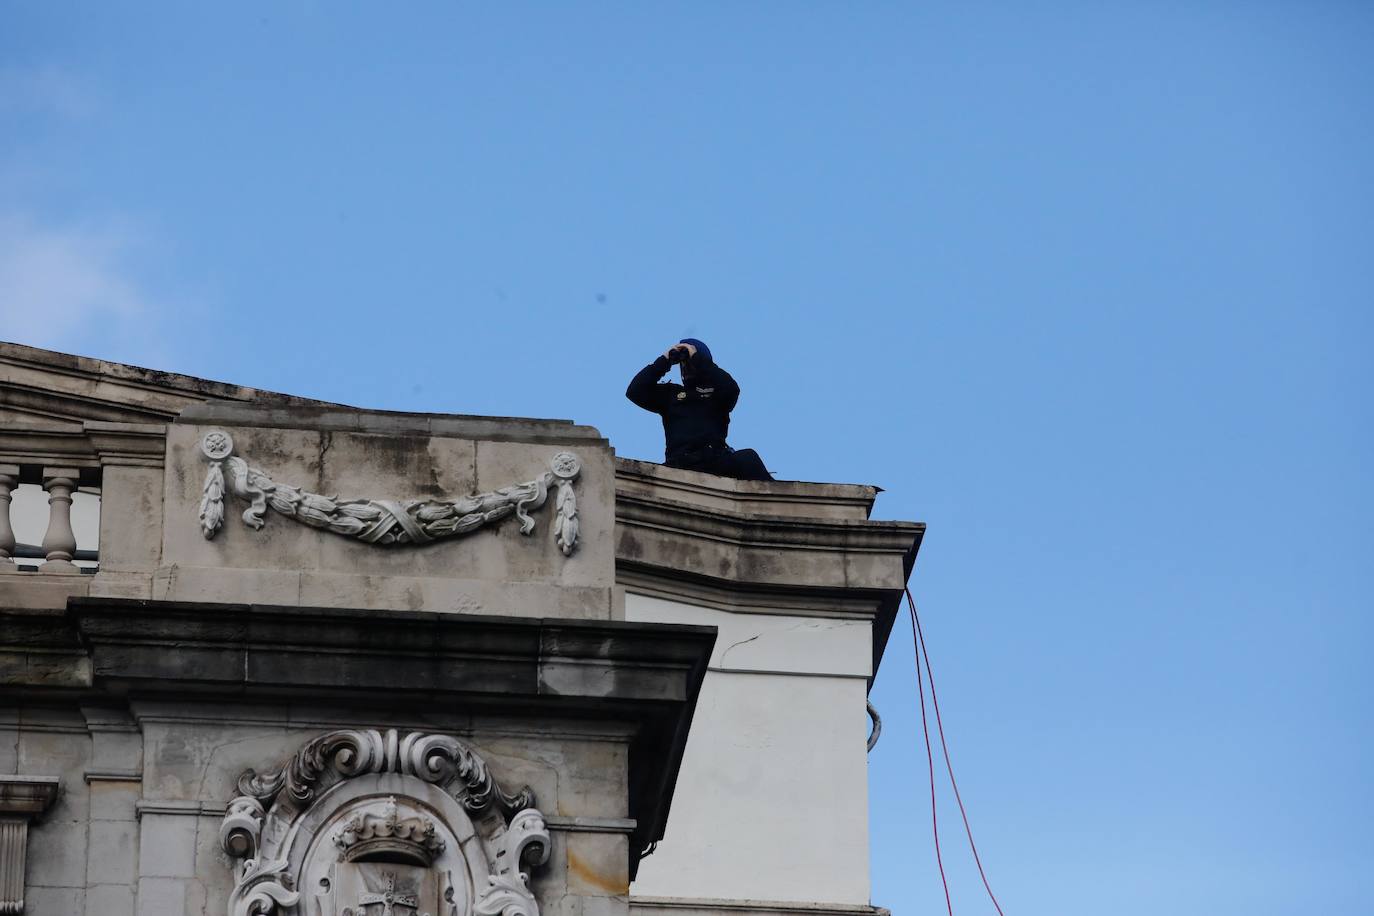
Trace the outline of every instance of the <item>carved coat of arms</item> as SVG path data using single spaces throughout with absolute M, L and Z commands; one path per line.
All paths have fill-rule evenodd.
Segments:
M 550 837 L 528 789 L 512 795 L 501 789 L 481 758 L 455 737 L 414 733 L 402 737 L 394 730 L 343 730 L 325 734 L 306 744 L 284 768 L 262 777 L 250 770 L 239 781 L 240 796 L 231 802 L 219 835 L 225 849 L 238 863 L 228 916 L 538 916 L 538 905 L 528 886 L 528 868 L 547 861 Z

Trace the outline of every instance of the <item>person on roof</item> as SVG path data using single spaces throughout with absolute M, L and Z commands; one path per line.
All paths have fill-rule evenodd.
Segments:
M 740 388 L 731 375 L 715 363 L 706 344 L 695 338 L 686 337 L 633 376 L 625 395 L 639 407 L 660 415 L 665 433 L 665 465 L 745 480 L 774 480 L 759 456 L 753 449 L 733 450 L 726 442 L 731 412 L 739 399 Z M 659 381 L 674 365 L 679 367 L 683 384 Z

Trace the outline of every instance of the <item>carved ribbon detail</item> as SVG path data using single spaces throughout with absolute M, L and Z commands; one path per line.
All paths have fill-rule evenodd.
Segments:
M 581 471 L 581 460 L 569 451 L 555 454 L 548 470 L 530 481 L 452 500 L 340 499 L 337 495 L 326 496 L 278 482 L 234 453 L 232 438 L 224 430 L 211 430 L 201 439 L 201 449 L 209 463 L 198 514 L 205 538 L 212 539 L 223 523 L 223 500 L 226 489 L 249 506 L 242 514 L 245 524 L 257 530 L 263 528 L 267 508 L 307 525 L 379 545 L 416 545 L 468 533 L 514 514 L 519 520 L 521 534 L 531 535 L 536 525 L 528 513 L 545 505 L 551 487 L 557 487 L 554 539 L 565 557 L 574 551 L 578 534 L 577 506 L 572 484 Z

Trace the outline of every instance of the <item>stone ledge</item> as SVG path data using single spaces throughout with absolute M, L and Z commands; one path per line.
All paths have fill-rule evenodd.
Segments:
M 665 530 L 673 533 L 746 546 L 788 550 L 839 550 L 875 553 L 906 552 L 924 532 L 926 526 L 920 522 L 878 521 L 860 519 L 747 514 L 669 499 L 655 494 L 626 492 L 616 489 L 617 521 Z
M 649 472 L 635 467 L 636 483 L 627 484 L 627 470 L 618 462 L 615 523 L 617 583 L 633 592 L 733 611 L 870 617 L 874 622 L 872 670 L 876 673 L 927 526 L 922 523 L 847 517 L 748 514 L 721 507 L 719 494 L 748 485 L 750 496 L 764 501 L 775 488 L 801 493 L 814 490 L 819 505 L 828 489 L 855 490 L 847 485 L 742 482 L 662 468 Z M 680 501 L 693 493 L 677 478 L 689 475 L 696 490 L 709 495 L 698 502 Z
M 890 916 L 890 910 L 872 906 L 774 901 L 701 898 L 655 897 L 640 897 L 631 895 L 630 902 L 631 912 L 640 916 L 719 916 L 723 914 L 750 914 L 754 916 Z
M 174 421 L 180 423 L 353 432 L 422 437 L 450 437 L 487 441 L 610 446 L 594 427 L 577 425 L 568 420 L 416 413 L 370 410 L 334 405 L 268 406 L 230 401 L 210 401 L 188 406 Z
M 737 480 L 633 459 L 617 458 L 615 464 L 617 490 L 629 495 L 652 495 L 747 515 L 867 520 L 881 488 L 869 485 L 784 481 L 762 482 Z
M 94 576 L 81 574 L 59 574 L 20 570 L 12 573 L 4 573 L 0 583 L 5 587 L 1 607 L 7 610 L 14 609 L 61 612 L 70 597 L 87 595 Z
M 225 805 L 194 800 L 160 800 L 140 799 L 135 804 L 136 817 L 141 820 L 145 815 L 159 815 L 207 817 L 223 818 L 228 810 Z
M 633 818 L 602 818 L 574 816 L 545 815 L 545 821 L 550 829 L 563 832 L 618 833 L 631 834 L 637 825 Z
M 12 816 L 17 815 L 30 818 L 39 816 L 49 808 L 56 799 L 59 791 L 60 778 L 51 776 L 7 775 L 0 777 L 0 814 Z
M 178 690 L 226 694 L 371 695 L 375 692 L 542 697 L 575 705 L 605 700 L 685 702 L 688 698 L 692 672 L 704 669 L 715 628 L 437 613 L 105 599 L 72 599 L 69 613 L 92 658 L 94 678 L 103 685 L 141 690 L 161 680 L 175 681 Z
M 320 404 L 325 402 L 196 377 L 45 349 L 7 341 L 0 341 L 0 361 L 17 365 L 31 365 L 47 371 L 83 379 L 125 382 L 159 391 L 174 391 L 199 400 L 208 397 L 263 400 L 292 404 Z
M 0 433 L 0 453 L 9 463 L 53 465 L 57 463 L 90 469 L 105 465 L 162 466 L 165 452 L 166 425 L 161 423 L 143 424 L 119 422 L 85 421 L 79 425 L 57 426 L 48 423 L 8 424 Z
M 127 769 L 129 770 L 87 770 L 84 774 L 84 781 L 88 784 L 96 782 L 118 782 L 141 783 L 143 774 L 141 770 Z
M 183 704 L 306 699 L 351 710 L 412 708 L 425 702 L 461 707 L 472 714 L 496 713 L 538 717 L 550 721 L 618 723 L 630 734 L 629 856 L 633 872 L 640 852 L 663 833 L 695 705 L 715 640 L 715 627 L 324 608 L 279 607 L 86 598 L 72 600 L 65 614 L 0 611 L 0 652 L 15 620 L 25 620 L 25 642 L 70 645 L 78 640 L 92 673 L 84 684 L 21 683 L 21 690 L 49 697 L 68 696 L 108 703 L 113 697 L 172 698 Z

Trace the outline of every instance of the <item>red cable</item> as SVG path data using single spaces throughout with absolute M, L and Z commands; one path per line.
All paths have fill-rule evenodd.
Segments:
M 960 811 L 973 856 L 986 890 L 1000 916 L 1004 915 L 991 889 L 979 857 L 964 806 L 957 786 L 943 729 L 932 671 L 913 598 L 908 587 L 906 593 L 913 623 L 914 633 L 919 644 L 920 652 L 925 661 L 926 675 L 930 682 L 933 703 L 942 750 L 947 769 Z M 917 664 L 918 684 L 920 676 L 920 664 L 919 659 Z M 927 748 L 929 754 L 929 740 L 927 734 Z
M 921 675 L 921 663 L 920 642 L 918 638 L 919 628 L 915 625 L 914 604 L 912 604 L 913 616 L 913 644 L 916 651 L 916 668 L 922 723 L 928 760 L 932 815 L 932 822 L 935 850 L 949 916 L 953 916 L 952 906 L 948 884 L 942 862 L 936 806 L 936 790 L 933 766 L 933 755 L 930 741 L 924 696 L 924 691 Z

